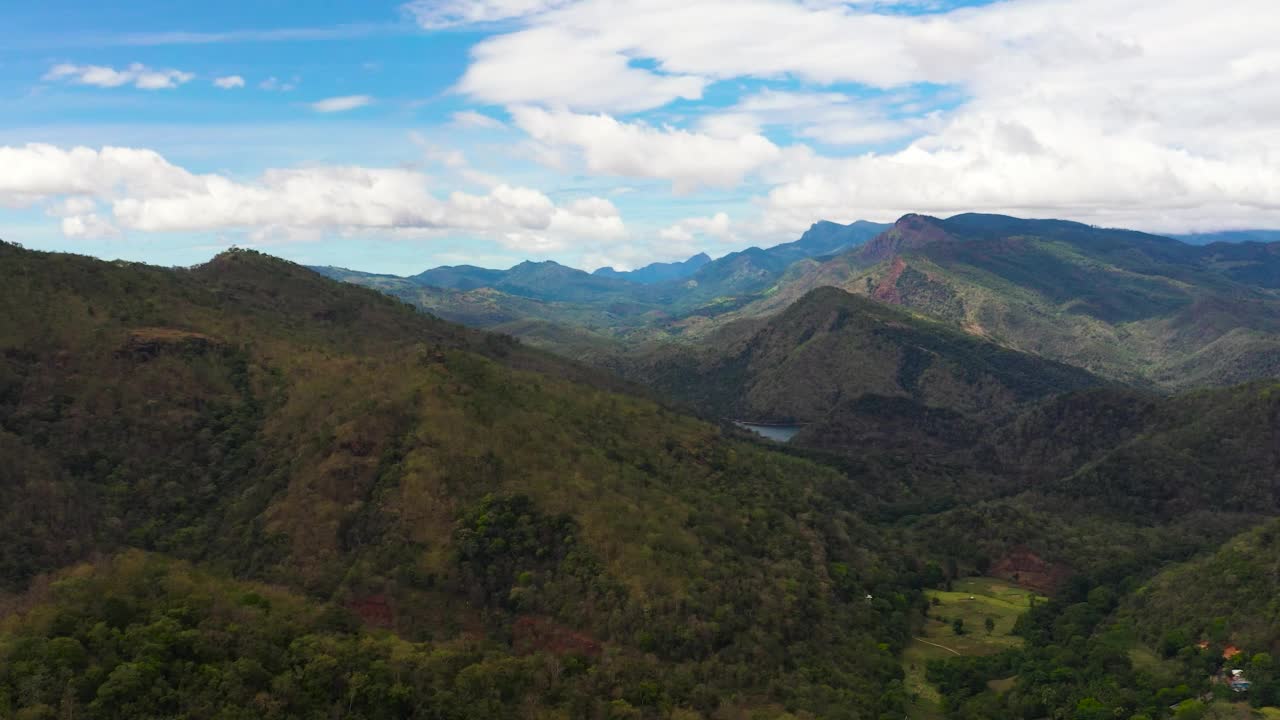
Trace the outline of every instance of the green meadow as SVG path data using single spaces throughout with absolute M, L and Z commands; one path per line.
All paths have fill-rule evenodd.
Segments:
M 943 717 L 939 708 L 940 694 L 924 677 L 929 660 L 960 656 L 988 655 L 1021 646 L 1023 640 L 1011 633 L 1017 618 L 1029 609 L 1034 598 L 1038 601 L 1046 599 L 1032 591 L 999 579 L 980 577 L 954 581 L 951 591 L 937 590 L 925 591 L 930 603 L 929 615 L 912 642 L 904 652 L 905 687 L 911 700 L 910 717 L 917 720 L 929 720 Z M 963 620 L 963 634 L 955 634 L 954 623 L 958 619 Z M 986 619 L 992 619 L 993 627 L 989 633 L 986 628 Z M 1007 689 L 998 687 L 1006 681 L 994 681 L 993 686 L 996 690 Z

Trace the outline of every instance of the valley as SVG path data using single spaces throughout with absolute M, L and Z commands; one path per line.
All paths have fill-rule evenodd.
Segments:
M 964 217 L 947 221 L 913 216 L 888 229 L 818 224 L 797 246 L 645 270 L 644 280 L 531 263 L 506 272 L 454 267 L 424 274 L 445 289 L 409 279 L 310 269 L 247 250 L 230 251 L 192 269 L 166 269 L 0 246 L 3 358 L 0 379 L 0 491 L 0 659 L 0 710 L 132 717 L 208 706 L 214 677 L 238 687 L 224 701 L 253 717 L 289 717 L 344 705 L 351 717 L 389 717 L 430 707 L 431 717 L 932 718 L 1039 717 L 1095 707 L 1148 715 L 1214 692 L 1216 642 L 1248 648 L 1251 703 L 1264 708 L 1280 688 L 1267 662 L 1275 647 L 1264 550 L 1280 507 L 1280 385 L 1266 360 L 1276 289 L 1265 281 L 1267 254 L 1225 270 L 1166 241 L 1066 224 Z M 1139 335 L 1157 325 L 1195 325 L 1162 362 L 1087 355 L 1082 327 Z M 1027 340 L 1042 327 L 1014 313 L 1050 313 L 1060 340 Z M 237 660 L 208 646 L 216 636 L 255 648 Z M 1228 367 L 1216 350 L 1233 333 L 1249 335 Z M 1168 368 L 1193 366 L 1199 374 L 1169 383 Z M 1018 275 L 1022 253 L 1049 270 Z M 1228 298 L 1250 311 L 1203 313 Z M 1221 571 L 1210 596 L 1188 592 Z M 167 688 L 165 696 L 139 696 L 143 685 Z
M 412 0 L 300 2 L 8 2 L 0 19 L 0 720 L 1280 720 L 1280 25 L 1278 0 Z

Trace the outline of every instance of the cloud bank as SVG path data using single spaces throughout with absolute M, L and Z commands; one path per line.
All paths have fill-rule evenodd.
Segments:
M 50 203 L 50 212 L 63 216 L 62 230 L 71 237 L 103 237 L 125 231 L 160 232 L 193 232 L 235 229 L 253 231 L 260 236 L 309 230 L 348 232 L 362 230 L 407 231 L 462 231 L 492 237 L 511 248 L 534 252 L 564 248 L 569 241 L 584 239 L 604 243 L 625 239 L 627 231 L 616 208 L 605 198 L 584 198 L 559 206 L 540 191 L 500 183 L 482 195 L 455 191 L 439 198 L 431 189 L 429 176 L 415 170 L 342 166 L 268 170 L 252 182 L 242 182 L 218 174 L 194 174 L 145 149 L 109 147 L 99 149 L 33 144 L 19 147 L 0 146 L 0 203 L 20 204 Z
M 920 14 L 885 12 L 876 4 L 772 0 L 583 0 L 561 3 L 464 3 L 477 19 L 510 18 L 519 26 L 478 43 L 457 89 L 479 103 L 506 107 L 516 125 L 545 148 L 571 151 L 590 173 L 669 180 L 676 193 L 762 182 L 771 188 L 756 200 L 763 228 L 792 233 L 820 217 L 888 219 L 903 212 L 995 211 L 1057 216 L 1164 231 L 1280 225 L 1280 55 L 1272 47 L 1280 22 L 1272 0 L 1232 0 L 1229 9 L 1207 10 L 1200 0 L 1024 0 Z M 736 104 L 684 108 L 714 88 L 749 80 L 765 87 L 742 94 Z M 658 123 L 644 115 L 661 109 L 668 120 Z M 473 17 L 457 10 L 453 23 Z

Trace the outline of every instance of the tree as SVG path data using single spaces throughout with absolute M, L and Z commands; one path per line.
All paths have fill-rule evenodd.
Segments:
M 965 632 L 964 626 L 964 622 L 963 618 L 956 618 L 952 624 L 952 628 L 955 635 L 963 635 Z
M 990 635 L 992 634 L 995 628 L 995 624 L 994 619 L 990 617 L 986 617 L 984 621 L 984 626 L 987 634 Z
M 1086 697 L 1079 701 L 1076 707 L 1074 715 L 1074 720 L 1109 720 L 1112 716 L 1111 710 L 1093 697 Z

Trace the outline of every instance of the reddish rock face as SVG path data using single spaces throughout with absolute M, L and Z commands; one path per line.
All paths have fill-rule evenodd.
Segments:
M 580 655 L 594 658 L 601 654 L 602 648 L 599 642 L 587 635 L 574 631 L 547 618 L 527 615 L 518 618 L 512 627 L 513 647 L 517 652 L 526 653 L 541 651 L 549 652 L 555 655 Z
M 1064 566 L 1048 562 L 1026 549 L 1015 549 L 996 561 L 989 570 L 989 574 L 994 577 L 1014 582 L 1039 592 L 1050 594 L 1070 576 L 1070 570 Z
M 900 258 L 895 258 L 888 272 L 880 281 L 872 293 L 873 299 L 891 304 L 901 304 L 902 300 L 901 295 L 897 287 L 897 283 L 906 267 L 906 263 Z
M 941 226 L 937 219 L 910 213 L 898 220 L 892 228 L 875 237 L 859 250 L 858 255 L 863 261 L 877 263 L 890 259 L 905 250 L 915 249 L 933 243 L 949 241 L 953 239 Z

